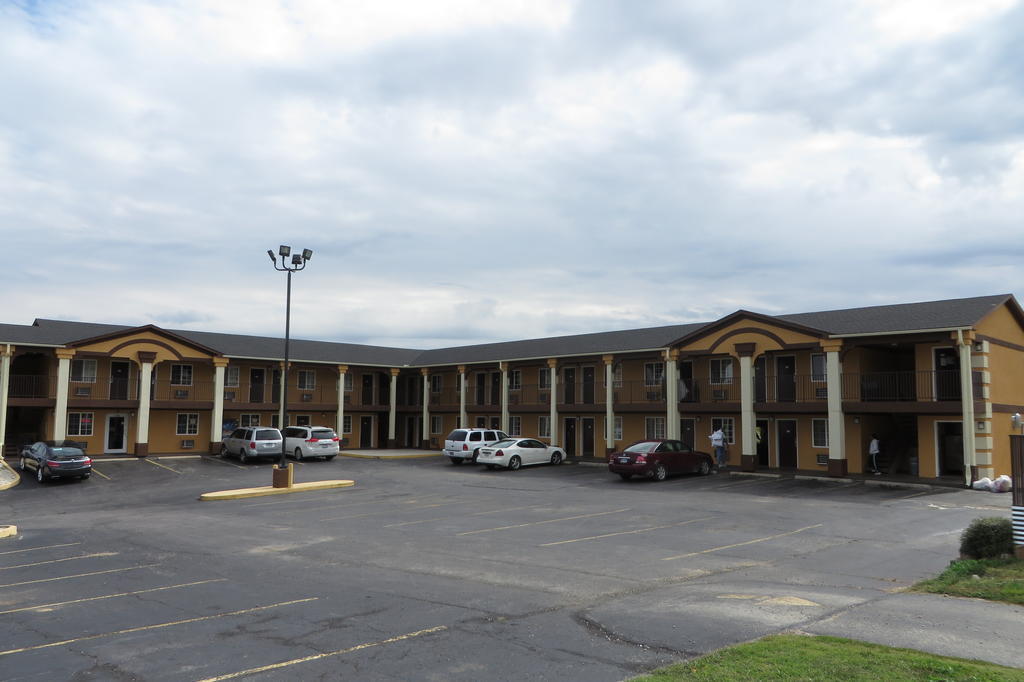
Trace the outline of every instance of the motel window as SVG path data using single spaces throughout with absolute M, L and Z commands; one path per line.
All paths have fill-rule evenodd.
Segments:
M 343 421 L 342 430 L 343 434 L 352 434 L 352 415 L 343 415 Z
M 711 420 L 712 433 L 720 428 L 724 433 L 726 442 L 730 444 L 735 444 L 734 433 L 734 418 L 713 417 Z
M 551 389 L 551 374 L 549 368 L 540 368 L 538 375 L 538 386 L 540 390 Z
M 710 384 L 733 384 L 733 363 L 731 358 L 723 358 L 719 359 L 712 359 L 710 362 Z
M 816 448 L 825 448 L 829 447 L 829 442 L 828 419 L 812 419 L 812 446 Z
M 353 375 L 350 373 L 345 373 L 344 384 L 344 391 L 349 392 L 353 391 Z
M 811 380 L 815 382 L 824 382 L 827 380 L 826 359 L 826 355 L 822 353 L 820 354 L 812 354 L 810 358 L 811 360 Z
M 665 417 L 645 417 L 645 438 L 652 439 L 662 439 L 666 437 L 665 424 Z
M 612 437 L 614 441 L 621 441 L 623 438 L 623 419 L 620 415 L 613 418 L 613 432 Z
M 432 374 L 430 377 L 430 390 L 432 394 L 441 394 L 443 387 L 443 375 L 439 374 Z
M 72 436 L 93 436 L 93 422 L 94 414 L 90 412 L 73 412 L 68 414 L 68 422 L 67 435 Z
M 83 359 L 81 360 L 72 360 L 71 365 L 71 373 L 70 380 L 74 382 L 89 383 L 95 383 L 97 371 L 97 363 L 95 359 Z
M 431 434 L 439 434 L 442 432 L 443 424 L 443 418 L 438 415 L 431 416 L 430 426 Z
M 311 415 L 297 415 L 295 418 L 295 426 L 311 426 Z
M 260 414 L 241 414 L 239 423 L 241 427 L 254 427 L 260 425 Z
M 171 365 L 171 385 L 178 386 L 191 386 L 193 377 L 193 369 L 191 365 L 177 364 Z
M 225 375 L 225 387 L 239 387 L 240 379 L 240 366 L 230 366 L 226 368 Z
M 314 370 L 298 370 L 298 381 L 297 388 L 300 390 L 311 390 L 315 389 L 316 381 L 316 375 Z
M 613 388 L 622 388 L 623 384 L 623 370 L 622 363 L 620 362 L 613 365 L 612 374 Z
M 522 386 L 521 381 L 521 370 L 510 370 L 509 373 L 509 390 L 520 390 Z
M 199 426 L 199 417 L 198 413 L 177 413 L 177 422 L 176 435 L 197 435 Z
M 538 421 L 538 437 L 546 438 L 550 438 L 550 416 L 539 416 Z
M 518 435 L 522 434 L 521 425 L 521 416 L 509 416 L 509 435 Z
M 644 369 L 645 383 L 646 387 L 661 386 L 664 384 L 665 374 L 665 368 L 664 363 L 659 362 L 655 363 L 645 363 Z

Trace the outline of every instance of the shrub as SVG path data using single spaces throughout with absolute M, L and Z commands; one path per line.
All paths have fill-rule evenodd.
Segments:
M 965 529 L 961 535 L 960 553 L 964 556 L 978 559 L 987 558 L 997 558 L 1005 554 L 1013 554 L 1012 524 L 1010 520 L 1002 517 L 986 517 L 976 519 Z

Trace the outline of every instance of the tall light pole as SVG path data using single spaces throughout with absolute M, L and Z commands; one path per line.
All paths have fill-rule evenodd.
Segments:
M 304 249 L 301 254 L 292 255 L 290 246 L 280 244 L 278 252 L 281 261 L 279 266 L 276 255 L 271 250 L 267 251 L 268 255 L 273 263 L 276 270 L 287 272 L 286 321 L 284 357 L 284 364 L 281 375 L 279 425 L 282 435 L 287 425 L 287 400 L 288 378 L 290 331 L 290 317 L 291 277 L 293 273 L 304 269 L 313 252 L 309 249 Z M 278 465 L 279 470 L 286 468 L 286 439 L 282 437 L 281 453 Z

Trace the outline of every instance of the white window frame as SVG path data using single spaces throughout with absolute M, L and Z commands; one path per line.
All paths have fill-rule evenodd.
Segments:
M 735 418 L 731 417 L 711 417 L 711 427 L 712 433 L 721 428 L 725 436 L 725 442 L 729 444 L 735 444 Z
M 70 381 L 77 383 L 95 383 L 97 374 L 97 361 L 94 359 L 72 359 L 71 364 L 71 376 Z M 80 369 L 78 375 L 76 379 L 75 368 L 77 362 Z
M 827 359 L 825 353 L 812 353 L 810 356 L 811 382 L 823 383 L 827 381 Z M 821 364 L 821 372 L 819 373 L 815 372 L 815 360 L 820 358 Z
M 666 438 L 666 418 L 663 416 L 653 417 L 649 416 L 645 418 L 645 438 L 650 439 L 662 439 Z
M 665 379 L 665 362 L 652 362 L 644 364 L 644 387 L 660 387 L 664 385 Z
M 342 434 L 352 434 L 352 424 L 353 422 L 352 415 L 343 415 L 342 426 Z
M 712 358 L 709 362 L 709 381 L 711 385 L 731 385 L 734 380 L 734 374 L 733 359 L 731 358 Z M 715 370 L 716 366 L 718 368 L 717 375 L 717 379 Z M 723 372 L 723 368 L 728 368 L 727 372 Z
M 538 390 L 551 390 L 551 381 L 550 368 L 540 368 L 538 375 Z
M 226 367 L 225 374 L 225 388 L 237 388 L 240 384 L 240 366 L 235 365 Z
M 169 380 L 171 386 L 193 386 L 193 366 L 190 364 L 172 364 L 170 367 L 170 376 Z M 175 368 L 179 368 L 178 377 L 177 382 L 175 379 Z M 187 373 L 187 383 L 185 380 L 185 376 Z
M 515 415 L 509 415 L 509 435 L 522 435 L 521 421 L 521 416 Z
M 440 415 L 431 415 L 430 420 L 430 424 L 431 434 L 434 435 L 440 434 L 443 428 L 443 417 Z
M 297 380 L 296 387 L 300 390 L 315 390 L 316 386 L 316 374 L 315 370 L 303 369 L 297 370 Z M 313 381 L 309 381 L 310 377 Z
M 623 440 L 623 416 L 615 416 L 613 419 L 613 441 L 619 441 Z
M 829 420 L 826 418 L 814 418 L 812 421 L 812 447 L 819 448 L 829 448 Z M 819 426 L 823 426 L 824 443 L 818 440 L 819 434 L 817 430 Z
M 551 422 L 550 415 L 540 415 L 538 418 L 538 438 L 551 438 Z
M 521 390 L 522 386 L 521 371 L 522 370 L 516 369 L 509 371 L 509 390 Z
M 613 363 L 612 370 L 612 380 L 613 388 L 619 389 L 623 387 L 623 368 L 621 362 Z
M 256 427 L 260 426 L 260 413 L 245 413 L 239 415 L 239 426 L 242 428 Z
M 67 436 L 89 437 L 94 435 L 94 430 L 95 414 L 92 412 L 68 412 Z M 72 416 L 77 416 L 77 428 L 72 428 Z M 87 418 L 88 431 L 83 428 L 83 418 Z
M 176 418 L 176 436 L 194 436 L 199 434 L 199 413 L 195 412 L 188 412 L 186 413 L 177 413 Z M 185 418 L 184 430 L 182 430 L 182 418 Z

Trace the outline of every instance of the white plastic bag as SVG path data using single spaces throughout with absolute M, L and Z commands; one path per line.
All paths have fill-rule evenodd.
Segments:
M 983 490 L 991 490 L 991 480 L 987 477 L 983 477 L 972 484 L 972 489 Z
M 1007 492 L 1011 490 L 1012 486 L 1012 481 L 1010 477 L 1004 474 L 992 481 L 990 489 L 993 492 Z

